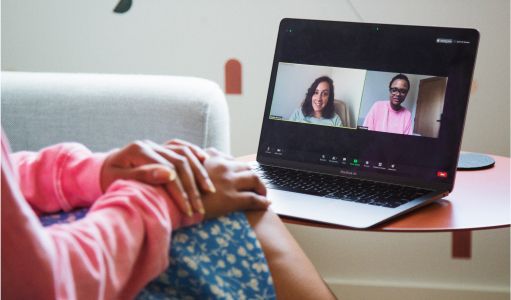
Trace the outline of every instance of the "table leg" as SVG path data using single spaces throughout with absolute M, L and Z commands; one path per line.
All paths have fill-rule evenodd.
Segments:
M 459 231 L 454 231 L 452 234 L 452 258 L 457 259 L 471 259 L 471 230 L 461 230 Z

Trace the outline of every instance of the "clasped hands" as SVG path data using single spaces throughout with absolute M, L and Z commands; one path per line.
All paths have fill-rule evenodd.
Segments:
M 206 219 L 220 216 L 234 211 L 243 210 L 265 209 L 271 204 L 266 197 L 266 188 L 258 177 L 252 172 L 247 164 L 236 161 L 232 158 L 214 149 L 204 150 L 197 146 L 181 140 L 175 139 L 161 145 L 147 140 L 134 142 L 121 149 L 112 151 L 104 161 L 100 177 L 101 190 L 106 191 L 113 182 L 118 179 L 136 180 L 148 184 L 162 186 L 184 214 L 190 216 L 194 213 L 202 213 Z

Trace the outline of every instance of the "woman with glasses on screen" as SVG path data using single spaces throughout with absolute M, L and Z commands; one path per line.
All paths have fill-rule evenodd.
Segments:
M 392 78 L 389 84 L 389 101 L 379 101 L 373 104 L 364 121 L 363 126 L 369 130 L 378 131 L 401 134 L 412 134 L 411 113 L 410 111 L 401 105 L 406 98 L 408 92 L 410 87 L 410 83 L 408 77 L 403 74 L 398 74 Z
M 289 121 L 299 122 L 338 127 L 343 126 L 342 121 L 335 111 L 334 104 L 334 91 L 333 80 L 325 75 L 315 80 L 307 91 L 306 97 L 302 104 L 301 108 L 298 109 L 290 116 Z

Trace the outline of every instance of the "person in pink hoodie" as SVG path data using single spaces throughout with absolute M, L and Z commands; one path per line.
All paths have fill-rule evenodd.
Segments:
M 172 230 L 235 210 L 250 208 L 265 209 L 269 204 L 266 198 L 264 186 L 255 176 L 245 172 L 247 168 L 238 162 L 226 160 L 217 154 L 211 154 L 206 165 L 189 163 L 188 160 L 205 161 L 209 154 L 197 148 L 174 144 L 166 147 L 145 142 L 139 142 L 106 154 L 94 154 L 81 145 L 72 143 L 55 145 L 37 152 L 21 152 L 10 155 L 6 137 L 2 135 L 2 296 L 9 298 L 89 299 L 98 298 L 133 298 L 146 283 L 164 270 L 168 263 L 168 252 Z M 90 206 L 87 217 L 71 224 L 59 225 L 43 228 L 37 218 L 37 214 Z M 238 192 L 217 180 L 217 193 L 205 167 L 242 184 L 248 191 Z M 198 189 L 207 200 L 208 213 L 204 210 Z M 228 205 L 212 200 L 222 196 L 223 201 L 237 200 Z M 190 178 L 198 178 L 198 188 Z M 139 181 L 162 185 L 153 186 Z M 136 265 L 137 273 L 131 271 Z M 186 156 L 193 152 L 193 158 Z
M 11 154 L 7 139 L 2 131 L 1 148 L 2 194 L 2 299 L 130 299 L 135 297 L 146 284 L 167 268 L 171 234 L 173 230 L 235 211 L 251 209 L 265 210 L 270 203 L 265 197 L 266 191 L 259 178 L 250 171 L 248 166 L 213 150 L 208 152 L 182 141 L 173 141 L 167 145 L 157 145 L 149 141 L 133 143 L 123 148 L 106 153 L 92 153 L 82 145 L 74 143 L 59 144 L 45 148 L 38 152 L 20 152 Z M 267 257 L 277 293 L 290 298 L 300 295 L 333 297 L 317 272 L 280 222 L 266 221 L 273 217 L 263 213 L 249 217 Z M 85 217 L 74 222 L 43 227 L 37 215 L 60 211 L 69 211 L 80 207 L 91 207 Z M 306 291 L 302 283 L 305 279 L 310 284 Z
M 403 74 L 398 74 L 392 78 L 389 84 L 389 100 L 385 101 L 379 101 L 373 104 L 364 121 L 363 126 L 369 130 L 409 135 L 412 134 L 412 127 L 411 112 L 401 105 L 405 100 L 410 88 L 410 83 L 408 77 Z

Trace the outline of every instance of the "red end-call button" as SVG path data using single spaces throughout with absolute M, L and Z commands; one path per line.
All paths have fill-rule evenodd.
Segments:
M 443 178 L 447 178 L 448 175 L 447 172 L 442 171 L 438 171 L 437 173 L 437 177 Z

